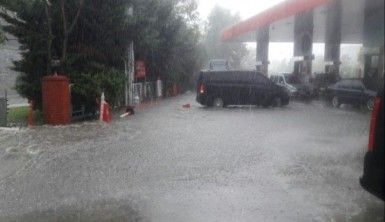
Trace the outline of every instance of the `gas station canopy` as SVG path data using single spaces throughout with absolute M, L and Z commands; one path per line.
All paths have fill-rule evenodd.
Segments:
M 240 42 L 256 42 L 256 34 L 260 28 L 269 25 L 269 42 L 294 42 L 294 24 L 295 16 L 302 13 L 313 10 L 314 20 L 313 42 L 321 43 L 325 42 L 326 28 L 328 12 L 328 4 L 332 0 L 287 0 L 246 20 L 225 29 L 221 32 L 221 40 L 225 42 L 237 41 Z M 341 18 L 341 43 L 355 43 L 359 44 L 363 42 L 363 36 L 365 8 L 366 1 L 370 1 L 374 8 L 379 1 L 363 0 L 341 0 L 342 9 Z

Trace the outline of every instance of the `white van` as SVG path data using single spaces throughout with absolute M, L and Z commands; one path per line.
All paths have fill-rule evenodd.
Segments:
M 308 84 L 304 84 L 299 77 L 293 74 L 289 73 L 284 73 L 282 74 L 275 74 L 270 76 L 271 80 L 278 85 L 282 86 L 288 90 L 290 95 L 290 96 L 302 99 L 308 99 L 312 98 L 313 92 L 312 87 Z
M 214 60 L 210 60 L 209 65 L 209 71 L 228 71 L 230 70 L 230 66 L 228 61 L 223 59 L 212 59 Z
M 288 83 L 288 82 L 284 76 L 289 74 L 275 74 L 270 76 L 271 81 L 272 81 L 278 85 L 282 86 L 288 90 L 291 96 L 294 96 L 297 92 L 297 88 L 294 86 Z

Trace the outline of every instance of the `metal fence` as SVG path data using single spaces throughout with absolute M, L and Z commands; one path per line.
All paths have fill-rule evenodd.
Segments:
M 0 97 L 0 127 L 6 127 L 7 125 L 7 98 L 6 93 L 4 97 Z
M 150 99 L 156 98 L 156 82 L 144 82 L 142 83 L 133 83 L 133 95 L 134 99 L 133 100 L 135 105 L 145 101 L 152 100 Z

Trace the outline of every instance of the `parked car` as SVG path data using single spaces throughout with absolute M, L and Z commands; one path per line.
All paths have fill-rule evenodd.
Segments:
M 284 74 L 278 74 L 274 75 L 271 75 L 269 79 L 278 85 L 282 86 L 286 88 L 290 94 L 290 96 L 293 96 L 296 92 L 297 94 L 297 89 L 293 86 L 287 83 L 285 79 Z
M 271 106 L 283 106 L 289 104 L 289 95 L 287 91 L 284 87 L 275 84 L 262 74 L 255 71 L 223 71 L 221 72 L 201 72 L 198 79 L 196 100 L 201 104 L 205 106 L 209 106 L 224 107 L 228 105 L 246 105 L 250 104 L 254 105 Z
M 312 90 L 310 86 L 303 83 L 301 81 L 296 75 L 288 73 L 283 73 L 285 74 L 279 74 L 271 75 L 270 78 L 276 84 L 284 87 L 290 92 L 290 96 L 297 98 L 303 99 L 307 99 L 311 98 L 312 94 Z
M 342 104 L 351 104 L 357 106 L 365 106 L 368 110 L 372 110 L 374 105 L 374 99 L 377 93 L 373 91 L 366 88 L 361 79 L 342 79 L 342 80 L 331 86 L 327 88 L 327 98 L 331 103 L 333 107 L 338 107 Z
M 360 183 L 363 188 L 374 195 L 384 200 L 385 196 L 384 169 L 385 162 L 384 143 L 384 103 L 383 105 L 384 97 L 384 93 L 382 89 L 381 91 L 375 99 L 374 102 L 374 106 L 371 117 L 368 148 L 364 158 L 364 170 L 363 175 L 360 179 Z
M 341 80 L 341 78 L 338 74 L 330 73 L 316 73 L 313 80 L 312 81 L 313 89 L 314 91 L 313 92 L 315 97 L 324 97 L 326 92 L 326 89 L 330 86 Z
M 230 66 L 228 61 L 223 59 L 212 59 L 214 60 L 210 60 L 209 65 L 209 71 L 228 71 L 230 70 Z

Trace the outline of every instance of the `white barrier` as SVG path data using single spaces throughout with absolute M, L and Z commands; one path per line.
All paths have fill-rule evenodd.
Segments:
M 145 100 L 150 100 L 162 96 L 162 83 L 159 79 L 158 81 L 153 82 L 133 83 L 133 95 L 134 105 L 136 105 L 144 101 Z

